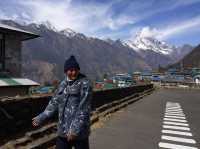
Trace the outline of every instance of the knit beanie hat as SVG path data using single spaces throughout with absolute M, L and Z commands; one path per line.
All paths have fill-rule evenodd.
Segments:
M 71 54 L 70 58 L 65 61 L 64 68 L 64 72 L 65 72 L 71 68 L 75 68 L 79 70 L 80 70 L 80 67 L 77 61 L 76 62 L 76 58 L 72 55 Z

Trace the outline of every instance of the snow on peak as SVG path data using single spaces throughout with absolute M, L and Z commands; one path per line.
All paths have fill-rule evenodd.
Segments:
M 115 41 L 110 38 L 107 38 L 103 40 L 108 43 L 113 44 Z
M 69 38 L 73 37 L 77 37 L 83 39 L 87 39 L 87 38 L 84 34 L 75 32 L 75 31 L 69 28 L 67 28 L 65 29 L 60 31 L 60 33 L 66 36 L 67 37 L 71 37 Z
M 58 30 L 54 27 L 56 26 L 53 26 L 49 21 L 45 21 L 43 22 L 39 25 L 44 25 L 47 29 L 57 32 Z
M 170 55 L 173 51 L 173 47 L 169 45 L 162 41 L 160 41 L 156 38 L 156 34 L 157 34 L 156 30 L 154 30 L 150 32 L 147 30 L 149 30 L 148 28 L 144 28 L 141 32 L 137 33 L 135 39 L 133 40 L 129 40 L 127 41 L 127 45 L 132 48 L 138 52 L 142 51 L 151 50 L 157 53 L 163 54 L 166 55 Z
M 69 28 L 67 28 L 61 31 L 60 32 L 66 36 L 68 37 L 72 37 L 76 36 L 77 33 L 71 29 Z
M 106 38 L 105 40 L 104 38 L 104 41 L 112 45 L 115 44 L 122 45 L 126 47 L 129 47 L 130 48 L 129 44 L 128 46 L 127 43 L 123 41 L 120 39 L 114 40 L 110 38 Z

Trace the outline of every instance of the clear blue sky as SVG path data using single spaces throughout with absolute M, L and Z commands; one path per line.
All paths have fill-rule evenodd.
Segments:
M 123 40 L 134 39 L 136 32 L 142 31 L 144 35 L 146 34 L 150 34 L 155 37 L 171 44 L 178 45 L 186 44 L 186 43 L 194 45 L 200 44 L 200 0 L 4 0 L 0 0 L 0 19 L 12 19 L 21 22 L 21 21 L 30 23 L 33 22 L 39 23 L 48 21 L 59 30 L 70 28 L 78 32 L 80 32 L 92 37 L 117 39 L 119 38 Z

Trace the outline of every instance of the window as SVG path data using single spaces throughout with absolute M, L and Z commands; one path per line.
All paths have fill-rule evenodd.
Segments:
M 4 70 L 5 68 L 5 40 L 4 35 L 0 33 L 0 70 Z

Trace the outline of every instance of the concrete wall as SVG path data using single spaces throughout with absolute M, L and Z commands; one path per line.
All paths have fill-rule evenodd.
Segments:
M 21 35 L 16 34 L 12 33 L 14 34 L 6 34 L 5 37 L 5 52 L 6 60 L 5 65 L 7 71 L 8 69 L 12 77 L 21 77 L 21 42 L 19 36 Z
M 47 96 L 43 97 L 27 98 L 22 99 L 12 100 L 0 101 L 0 140 L 6 139 L 4 138 L 7 137 L 11 137 L 16 134 L 25 132 L 31 129 L 33 129 L 31 125 L 31 119 L 38 114 L 43 111 L 51 98 L 51 96 Z M 103 105 L 120 99 L 127 96 L 131 95 L 135 93 L 139 93 L 149 89 L 153 88 L 153 84 L 148 84 L 150 85 L 145 85 L 135 86 L 127 88 L 115 89 L 103 91 L 98 91 L 93 93 L 92 108 L 93 111 L 97 108 Z M 54 121 L 57 117 L 57 114 L 55 114 L 55 116 L 50 120 Z M 0 143 L 1 145 L 1 140 Z

